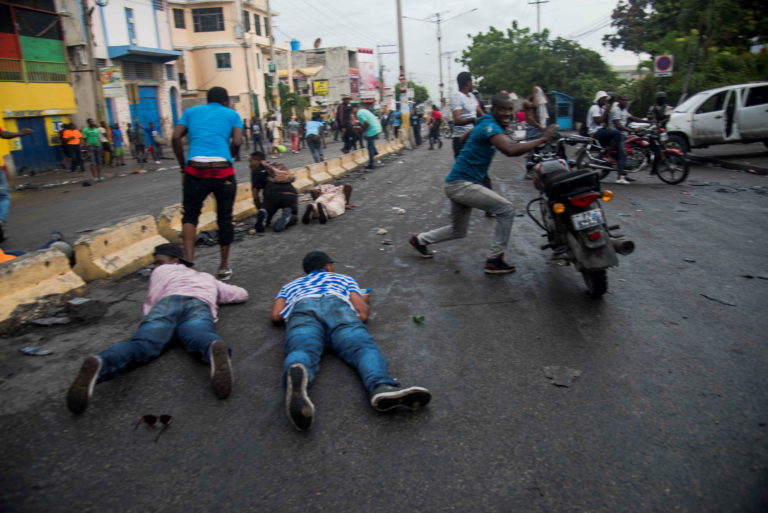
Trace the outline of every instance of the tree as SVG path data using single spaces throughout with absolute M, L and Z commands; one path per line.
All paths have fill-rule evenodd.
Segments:
M 285 122 L 290 119 L 290 116 L 295 114 L 303 122 L 305 109 L 309 107 L 310 103 L 308 99 L 296 93 L 292 93 L 287 85 L 283 84 L 278 84 L 278 89 L 280 97 L 281 106 L 281 113 L 283 121 Z
M 414 103 L 418 104 L 426 102 L 429 98 L 428 90 L 426 87 L 416 83 L 412 81 L 408 81 L 407 84 L 408 88 L 414 88 Z
M 561 38 L 550 40 L 548 30 L 533 34 L 528 28 L 520 28 L 514 21 L 511 27 L 504 32 L 491 26 L 488 32 L 470 36 L 472 43 L 463 53 L 459 60 L 468 67 L 471 74 L 478 79 L 478 88 L 481 93 L 492 94 L 502 90 L 513 91 L 526 98 L 534 85 L 540 85 L 545 91 L 556 90 L 574 96 L 576 105 L 576 118 L 580 119 L 597 91 L 615 89 L 621 81 L 597 52 L 582 47 L 576 42 Z

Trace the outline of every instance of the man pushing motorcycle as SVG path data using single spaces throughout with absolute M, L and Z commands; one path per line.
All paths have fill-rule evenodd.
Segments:
M 496 227 L 492 244 L 483 271 L 488 274 L 514 273 L 515 267 L 504 262 L 504 252 L 508 243 L 515 215 L 515 210 L 511 201 L 492 190 L 482 185 L 496 150 L 508 156 L 522 155 L 551 139 L 559 127 L 551 124 L 539 138 L 523 143 L 515 143 L 504 133 L 505 127 L 514 120 L 515 111 L 513 101 L 508 93 L 498 93 L 492 99 L 491 113 L 480 117 L 472 131 L 464 135 L 466 142 L 445 179 L 445 192 L 451 203 L 451 224 L 412 236 L 408 242 L 423 258 L 430 258 L 435 255 L 426 246 L 436 243 L 466 237 L 472 209 L 477 208 L 496 215 Z

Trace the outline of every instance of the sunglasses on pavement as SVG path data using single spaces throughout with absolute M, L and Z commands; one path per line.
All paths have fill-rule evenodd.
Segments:
M 156 443 L 164 430 L 168 428 L 171 423 L 173 419 L 172 415 L 165 414 L 158 416 L 149 414 L 147 415 L 143 415 L 137 422 L 134 429 L 138 429 L 139 425 L 143 422 L 153 427 L 158 421 L 162 424 L 162 428 L 155 439 Z

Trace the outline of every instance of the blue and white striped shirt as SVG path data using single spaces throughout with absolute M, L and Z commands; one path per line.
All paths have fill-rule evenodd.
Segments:
M 297 302 L 303 299 L 321 297 L 327 295 L 333 295 L 343 300 L 354 310 L 353 306 L 349 298 L 352 291 L 362 295 L 361 290 L 354 279 L 346 275 L 324 271 L 312 271 L 307 275 L 294 280 L 282 287 L 276 298 L 285 298 L 286 306 L 279 314 L 286 320 Z

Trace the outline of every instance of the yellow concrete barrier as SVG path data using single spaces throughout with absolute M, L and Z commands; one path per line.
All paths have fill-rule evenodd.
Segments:
M 296 178 L 293 184 L 295 189 L 300 193 L 302 193 L 315 187 L 315 182 L 311 179 L 308 165 L 303 167 L 290 169 L 295 174 Z
M 355 162 L 354 153 L 347 153 L 341 157 L 341 163 L 343 168 L 348 172 L 353 170 L 359 165 Z
M 80 237 L 74 245 L 76 264 L 73 271 L 86 281 L 103 278 L 116 279 L 136 271 L 152 263 L 154 247 L 160 244 L 167 243 L 167 239 L 158 234 L 156 222 L 152 216 L 144 215 L 129 218 L 114 225 L 106 227 Z
M 86 288 L 85 282 L 71 270 L 68 257 L 58 249 L 50 248 L 29 253 L 0 264 L 0 330 L 39 316 L 40 309 L 67 298 L 84 292 Z
M 309 170 L 309 175 L 315 184 L 321 184 L 326 183 L 332 180 L 333 176 L 327 172 L 327 167 L 326 162 L 321 162 L 319 163 L 315 163 L 308 166 Z
M 160 235 L 171 242 L 178 243 L 182 243 L 182 208 L 181 204 L 176 204 L 164 208 L 157 220 L 157 230 Z M 214 195 L 209 195 L 204 202 L 201 211 L 200 217 L 198 218 L 197 233 L 204 231 L 213 230 L 217 229 L 216 201 Z
M 237 221 L 243 220 L 256 214 L 256 209 L 253 201 L 252 184 L 248 182 L 238 184 L 236 196 L 233 208 L 233 218 Z
M 377 159 L 389 153 L 388 147 L 386 143 L 380 143 L 376 145 L 377 153 L 376 157 Z
M 396 143 L 393 141 L 388 141 L 386 144 L 387 152 L 390 153 L 395 153 L 396 151 Z
M 344 175 L 347 171 L 342 164 L 342 157 L 338 157 L 326 161 L 327 167 L 327 172 L 336 179 Z
M 368 163 L 369 158 L 368 157 L 368 153 L 367 149 L 361 149 L 354 152 L 353 153 L 354 160 L 356 164 L 360 165 L 364 165 Z

